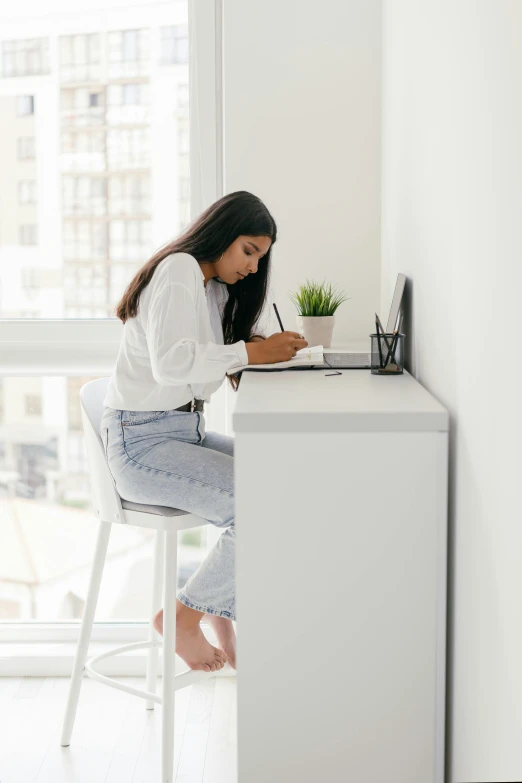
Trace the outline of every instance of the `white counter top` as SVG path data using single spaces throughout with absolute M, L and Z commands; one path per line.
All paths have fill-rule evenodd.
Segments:
M 236 432 L 278 432 L 447 431 L 449 427 L 449 415 L 446 409 L 406 371 L 401 376 L 387 377 L 374 375 L 368 370 L 344 370 L 341 375 L 327 375 L 325 371 L 298 370 L 300 371 L 265 372 L 245 371 L 242 376 L 236 408 L 233 417 L 233 427 Z

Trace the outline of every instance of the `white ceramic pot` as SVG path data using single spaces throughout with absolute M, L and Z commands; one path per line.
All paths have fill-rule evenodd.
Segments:
M 297 330 L 302 333 L 307 341 L 309 346 L 321 345 L 328 349 L 331 345 L 332 335 L 335 322 L 335 316 L 309 317 L 297 315 Z

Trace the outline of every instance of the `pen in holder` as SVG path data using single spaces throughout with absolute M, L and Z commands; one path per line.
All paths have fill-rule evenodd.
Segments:
M 394 375 L 403 374 L 404 348 L 404 341 L 405 335 L 401 333 L 381 333 L 377 334 L 371 334 L 371 374 Z

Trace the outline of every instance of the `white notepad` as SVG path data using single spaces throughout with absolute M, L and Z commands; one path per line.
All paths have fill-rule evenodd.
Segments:
M 273 369 L 273 370 L 298 367 L 303 366 L 309 366 L 317 364 L 322 364 L 324 360 L 324 356 L 323 345 L 308 347 L 299 350 L 293 358 L 287 361 L 265 364 L 261 364 L 245 365 L 234 371 L 234 373 L 239 372 L 245 369 Z

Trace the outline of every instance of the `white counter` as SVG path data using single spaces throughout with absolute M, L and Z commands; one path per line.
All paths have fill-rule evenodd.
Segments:
M 235 434 L 238 656 L 238 783 L 345 783 L 444 783 L 444 755 L 448 413 L 412 376 L 391 377 L 372 376 L 368 370 L 353 370 L 329 377 L 324 370 L 269 373 L 243 372 L 234 419 Z
M 285 432 L 394 431 L 448 431 L 448 412 L 408 373 L 393 377 L 374 376 L 367 370 L 343 371 L 342 375 L 328 375 L 328 371 L 299 370 L 283 372 L 264 372 L 248 371 L 243 373 L 234 419 L 234 432 L 258 432 L 262 431 Z

